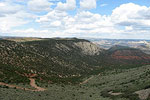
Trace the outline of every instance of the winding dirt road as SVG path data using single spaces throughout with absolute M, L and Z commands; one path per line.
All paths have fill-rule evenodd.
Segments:
M 80 83 L 80 85 L 85 84 L 90 80 L 94 78 L 94 76 L 91 76 L 91 77 Z M 100 76 L 101 74 L 100 73 L 96 76 Z
M 25 90 L 32 91 L 45 91 L 47 89 L 39 87 L 36 85 L 35 79 L 31 78 L 29 78 L 30 82 L 30 86 L 36 89 L 25 88 L 14 85 L 7 84 L 2 82 L 0 82 L 0 85 L 5 86 L 9 86 L 7 87 L 13 88 Z
M 29 78 L 30 82 L 30 85 L 36 89 L 37 90 L 32 90 L 35 91 L 45 91 L 47 89 L 39 87 L 36 85 L 35 79 L 31 78 Z
M 94 77 L 95 76 L 91 76 L 91 77 L 80 83 L 80 85 L 81 85 L 86 83 Z

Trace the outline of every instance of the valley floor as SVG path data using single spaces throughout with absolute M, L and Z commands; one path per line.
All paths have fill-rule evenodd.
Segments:
M 83 80 L 83 82 L 78 85 L 74 85 L 56 84 L 46 84 L 36 83 L 38 84 L 36 85 L 34 80 L 30 78 L 30 82 L 32 82 L 31 86 L 37 89 L 41 87 L 45 87 L 48 90 L 42 91 L 27 91 L 19 89 L 12 88 L 0 87 L 0 100 L 150 100 L 149 96 L 150 94 L 150 66 L 144 66 L 142 67 L 129 69 L 115 70 L 105 72 L 98 75 L 94 75 L 88 78 Z M 37 87 L 37 85 L 40 86 L 40 87 Z

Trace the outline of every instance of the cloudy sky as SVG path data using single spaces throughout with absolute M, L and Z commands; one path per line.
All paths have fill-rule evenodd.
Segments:
M 105 38 L 138 39 L 150 39 L 150 0 L 0 0 L 0 36 L 15 36 L 38 37 L 84 37 L 101 38 Z

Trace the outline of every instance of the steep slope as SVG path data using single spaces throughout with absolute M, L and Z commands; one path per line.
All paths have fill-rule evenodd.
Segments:
M 125 64 L 150 64 L 150 55 L 146 54 L 140 50 L 138 49 L 131 48 L 129 47 L 121 46 L 115 45 L 117 46 L 114 46 L 107 51 L 110 59 L 113 59 L 111 60 L 115 63 L 119 63 L 118 64 L 120 63 Z
M 99 69 L 98 65 L 99 65 L 100 60 L 98 60 L 98 55 L 102 53 L 104 50 L 98 47 L 94 44 L 86 40 L 78 39 L 73 38 L 75 39 L 45 39 L 38 41 L 18 42 L 3 40 L 0 41 L 0 61 L 1 65 L 0 68 L 4 71 L 5 66 L 10 66 L 14 68 L 18 68 L 17 71 L 15 70 L 12 72 L 19 73 L 22 75 L 27 74 L 34 73 L 38 74 L 37 79 L 42 80 L 50 80 L 53 82 L 69 81 L 73 81 L 76 80 L 84 75 L 91 73 L 94 70 Z M 5 70 L 7 73 L 8 71 Z
M 29 76 L 33 74 L 36 74 L 36 80 L 43 82 L 53 82 L 74 83 L 79 82 L 81 78 L 86 77 L 90 75 L 97 74 L 105 70 L 117 68 L 127 68 L 134 67 L 134 66 L 138 67 L 142 65 L 150 64 L 150 55 L 146 54 L 141 51 L 140 50 L 122 46 L 115 46 L 106 51 L 106 50 L 100 48 L 96 45 L 86 40 L 82 39 L 78 39 L 74 38 L 70 39 L 60 39 L 54 38 L 56 39 L 43 39 L 23 42 L 22 40 L 17 39 L 17 43 L 14 39 L 12 41 L 8 40 L 0 40 L 0 81 L 7 82 L 13 82 L 17 83 L 21 82 L 29 82 L 27 75 L 28 76 Z
M 141 45 L 135 48 L 142 50 L 144 53 L 149 54 L 150 54 L 150 45 Z

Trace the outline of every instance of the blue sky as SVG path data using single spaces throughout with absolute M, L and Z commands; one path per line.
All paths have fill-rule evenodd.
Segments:
M 37 37 L 81 37 L 102 38 L 126 39 L 150 39 L 150 5 L 149 0 L 0 0 L 0 36 L 14 36 Z
M 150 1 L 148 0 L 98 0 L 97 3 L 97 5 L 101 5 L 106 4 L 108 5 L 103 7 L 98 6 L 96 10 L 95 8 L 95 12 L 93 9 L 94 12 L 102 14 L 109 15 L 111 14 L 113 9 L 116 9 L 114 8 L 121 6 L 119 5 L 130 3 L 134 3 L 142 6 L 146 6 L 149 7 L 150 5 Z

